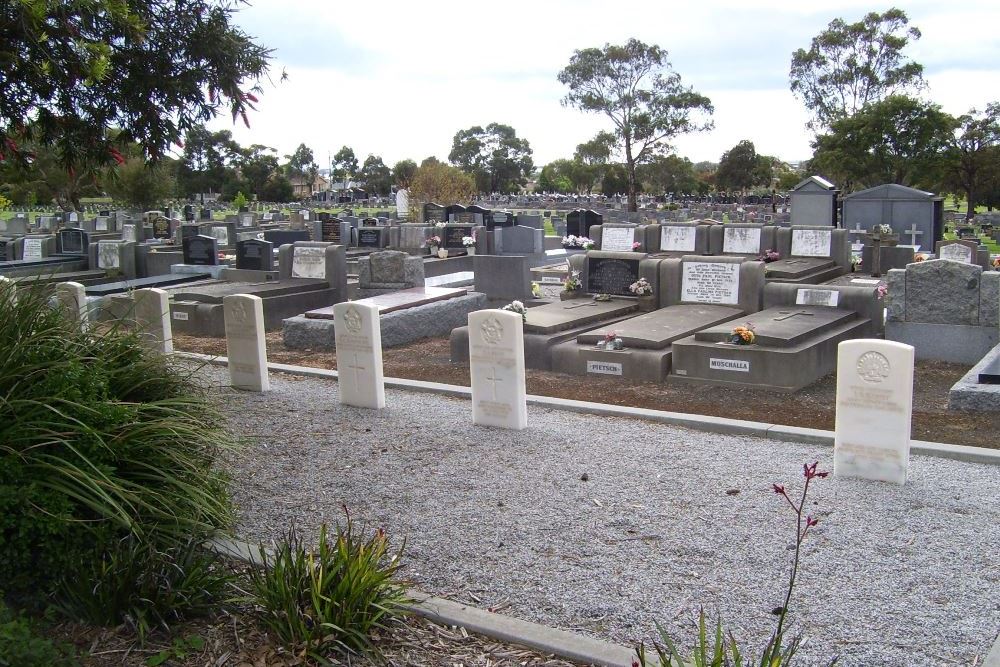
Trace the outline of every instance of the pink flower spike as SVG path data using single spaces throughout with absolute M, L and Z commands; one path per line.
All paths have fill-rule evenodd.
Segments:
M 807 516 L 807 528 L 810 527 L 816 526 L 818 523 L 818 519 L 814 519 L 812 516 Z
M 773 484 L 773 489 L 776 494 L 785 495 L 786 495 L 786 492 L 783 486 L 778 484 Z

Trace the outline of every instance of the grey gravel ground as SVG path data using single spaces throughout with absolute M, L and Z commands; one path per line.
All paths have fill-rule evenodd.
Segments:
M 801 490 L 803 463 L 819 460 L 821 470 L 833 466 L 830 448 L 696 432 L 678 427 L 529 407 L 529 429 L 518 433 L 472 425 L 468 401 L 395 390 L 386 391 L 388 409 L 378 412 L 339 406 L 336 382 L 274 374 L 269 394 L 215 391 L 244 446 L 229 457 L 241 539 L 266 541 L 279 537 L 292 522 L 307 529 L 342 518 L 341 506 L 407 540 L 406 575 L 421 590 L 527 619 L 629 645 L 650 634 L 657 620 L 686 646 L 694 642 L 693 618 L 700 606 L 720 615 L 741 643 L 758 648 L 775 626 L 771 610 L 782 603 L 794 542 L 794 515 L 772 489 L 773 481 Z M 802 664 L 820 664 L 838 654 L 842 665 L 981 665 L 1000 626 L 1000 468 L 913 456 L 910 481 L 904 487 L 832 477 L 816 482 L 810 491 L 812 511 L 822 520 L 805 544 L 792 618 L 807 636 Z M 226 369 L 205 369 L 204 375 L 212 384 L 225 384 Z

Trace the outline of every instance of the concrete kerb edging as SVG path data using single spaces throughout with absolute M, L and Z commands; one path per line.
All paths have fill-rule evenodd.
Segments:
M 1000 635 L 999 633 L 996 639 L 995 639 L 991 649 L 987 655 L 983 664 L 983 667 L 1000 667 Z
M 437 597 L 409 588 L 405 593 L 413 601 L 402 606 L 406 611 L 425 618 L 439 625 L 456 626 L 501 641 L 520 645 L 565 659 L 603 667 L 631 667 L 635 653 L 627 647 L 495 613 Z M 256 567 L 263 566 L 258 550 L 247 543 L 227 538 L 216 538 L 206 544 L 209 549 Z M 268 558 L 274 553 L 266 548 Z M 649 667 L 658 665 L 654 660 Z
M 644 420 L 729 435 L 746 435 L 775 440 L 830 446 L 834 445 L 834 431 L 823 430 L 716 417 L 604 404 L 534 395 L 528 395 L 527 403 L 533 406 L 591 414 Z M 1000 465 L 1000 450 L 915 440 L 911 440 L 911 454 L 958 460 L 964 462 Z M 471 388 L 445 384 L 396 378 L 385 378 L 385 387 L 463 398 L 471 398 Z M 270 371 L 324 379 L 338 379 L 338 371 L 275 363 L 267 363 Z M 173 356 L 200 361 L 219 366 L 228 366 L 226 357 L 176 351 Z

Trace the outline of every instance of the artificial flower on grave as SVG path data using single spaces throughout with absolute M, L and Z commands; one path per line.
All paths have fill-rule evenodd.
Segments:
M 632 243 L 632 250 L 635 251 L 640 251 L 641 247 L 642 244 L 637 241 Z
M 767 249 L 759 258 L 758 256 L 758 261 L 762 261 L 766 263 L 770 263 L 779 260 L 781 257 L 780 253 L 773 249 Z
M 534 298 L 542 298 L 543 295 L 540 284 L 536 282 L 531 282 L 531 293 Z
M 886 297 L 888 290 L 887 284 L 884 282 L 880 282 L 876 288 L 876 294 L 879 299 L 883 299 Z
M 886 224 L 877 224 L 872 227 L 872 234 L 888 235 L 892 235 L 893 231 L 890 225 Z
M 594 241 L 586 237 L 578 237 L 577 242 L 579 247 L 583 248 L 585 250 L 589 250 L 593 249 L 597 246 Z
M 475 236 L 463 236 L 462 243 L 464 247 L 470 247 L 475 246 L 476 242 Z
M 439 246 L 441 242 L 441 238 L 437 235 L 433 235 L 433 236 L 426 238 L 422 247 L 426 247 Z
M 747 322 L 745 325 L 736 327 L 732 330 L 729 342 L 738 345 L 751 345 L 755 343 L 756 337 L 753 323 Z
M 564 291 L 575 291 L 582 288 L 582 283 L 580 279 L 580 270 L 573 270 L 564 282 Z
M 919 253 L 918 253 L 914 255 L 914 262 L 922 262 L 926 260 L 927 259 L 926 255 Z
M 991 263 L 994 270 L 1000 271 L 1000 256 L 997 256 L 999 257 L 993 259 Z
M 629 286 L 629 291 L 636 296 L 651 296 L 653 293 L 653 287 L 644 276 L 643 276 Z
M 612 298 L 610 294 L 598 294 L 593 297 L 593 301 L 600 302 L 606 302 L 611 301 Z
M 563 236 L 561 243 L 563 247 L 568 248 L 572 248 L 577 247 L 577 237 L 574 235 Z
M 522 301 L 516 300 L 500 308 L 502 310 L 521 314 L 522 322 L 526 322 L 526 316 L 527 310 Z
M 860 254 L 851 254 L 851 265 L 856 269 L 860 268 L 862 263 L 862 258 Z
M 443 228 L 447 225 L 445 224 L 447 223 L 440 221 L 437 222 L 436 221 L 434 226 L 437 228 Z

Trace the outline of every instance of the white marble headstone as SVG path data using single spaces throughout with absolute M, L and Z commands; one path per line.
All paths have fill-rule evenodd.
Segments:
M 95 225 L 95 231 L 108 231 L 108 218 L 106 217 L 100 216 L 96 218 Z
M 225 226 L 213 226 L 211 229 L 211 236 L 217 240 L 219 246 L 226 246 L 230 245 L 229 238 L 229 228 Z
M 121 230 L 122 236 L 122 240 L 136 242 L 136 225 L 132 223 L 128 224 L 123 224 Z
M 37 260 L 43 258 L 43 253 L 42 246 L 43 240 L 38 238 L 24 238 L 22 257 L 25 260 Z
M 835 476 L 856 477 L 904 484 L 907 476 L 910 443 L 913 381 L 914 347 L 901 343 L 876 339 L 861 339 L 841 342 L 838 347 L 834 466 Z
M 617 227 L 603 227 L 601 234 L 601 250 L 605 251 L 626 252 L 632 252 L 634 239 L 635 228 Z
M 938 258 L 967 263 L 972 263 L 973 257 L 972 248 L 968 246 L 958 243 L 951 244 L 943 244 L 939 247 Z
M 267 365 L 266 346 L 262 299 L 253 295 L 238 294 L 223 297 L 223 303 L 229 372 L 232 386 L 236 388 L 261 392 L 270 390 Z
M 78 318 L 84 328 L 87 326 L 88 314 L 86 294 L 84 285 L 76 282 L 64 282 L 56 285 L 55 292 L 56 300 L 61 308 L 72 318 Z
M 724 230 L 723 253 L 740 254 L 761 254 L 760 244 L 761 228 L 737 227 L 725 226 Z
M 697 228 L 693 226 L 670 226 L 666 225 L 661 227 L 660 250 L 664 252 L 695 252 L 696 244 L 696 236 Z
M 832 230 L 798 229 L 792 229 L 791 255 L 801 257 L 831 257 Z
M 385 399 L 379 309 L 377 305 L 354 302 L 342 302 L 334 305 L 334 325 L 338 372 L 339 395 L 341 404 L 374 409 L 385 408 Z
M 98 250 L 97 257 L 99 269 L 116 269 L 120 268 L 120 243 L 112 241 L 100 241 L 98 244 Z
M 682 272 L 681 301 L 711 304 L 725 304 L 734 305 L 739 302 L 739 275 L 740 263 L 704 262 L 684 262 Z
M 474 423 L 518 430 L 526 428 L 527 422 L 524 351 L 522 318 L 520 314 L 501 310 L 481 310 L 469 314 L 470 368 Z
M 149 349 L 161 354 L 169 354 L 173 352 L 172 339 L 172 330 L 170 314 L 168 293 L 164 290 L 156 288 L 144 288 L 133 291 L 134 307 L 134 319 L 143 344 Z
M 291 276 L 295 278 L 307 278 L 326 279 L 326 247 L 294 247 L 292 255 L 292 265 Z

